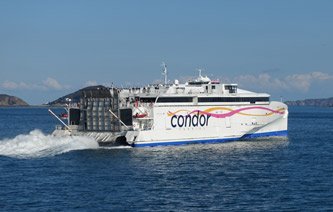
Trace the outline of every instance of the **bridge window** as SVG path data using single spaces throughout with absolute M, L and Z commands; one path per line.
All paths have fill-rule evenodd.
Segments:
M 191 97 L 161 97 L 159 98 L 158 98 L 157 102 L 160 103 L 173 103 L 188 102 L 193 102 L 193 98 Z
M 252 103 L 261 102 L 269 102 L 269 97 L 200 97 L 199 99 L 198 97 L 198 102 L 248 102 Z
M 237 85 L 225 85 L 225 90 L 228 90 L 230 94 L 231 93 L 237 93 Z

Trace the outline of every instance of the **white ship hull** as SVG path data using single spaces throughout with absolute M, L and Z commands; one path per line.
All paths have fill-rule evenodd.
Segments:
M 264 105 L 220 106 L 216 105 L 212 106 L 171 107 L 155 107 L 154 110 L 155 123 L 152 129 L 146 130 L 128 132 L 126 136 L 128 143 L 135 147 L 167 145 L 178 145 L 198 143 L 206 143 L 225 142 L 253 138 L 275 136 L 287 136 L 287 126 L 288 110 L 285 104 L 278 102 L 272 102 L 268 105 Z

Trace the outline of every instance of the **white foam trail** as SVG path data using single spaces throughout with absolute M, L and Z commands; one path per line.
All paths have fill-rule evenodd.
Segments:
M 27 134 L 23 135 L 19 135 L 12 139 L 5 139 L 0 141 L 0 156 L 5 156 L 19 158 L 34 158 L 52 156 L 68 152 L 73 150 L 94 149 L 98 148 L 98 144 L 93 138 L 76 136 L 56 137 L 51 135 L 47 135 L 43 134 L 40 130 L 34 130 Z

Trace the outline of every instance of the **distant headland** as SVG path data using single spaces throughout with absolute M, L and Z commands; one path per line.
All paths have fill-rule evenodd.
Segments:
M 101 85 L 96 85 L 98 86 L 92 86 L 86 87 L 74 92 L 61 97 L 56 100 L 49 102 L 45 105 L 52 106 L 62 106 L 66 104 L 67 104 L 69 99 L 73 102 L 79 102 L 81 97 L 83 94 L 84 93 L 88 93 L 101 91 L 109 88 L 107 88 Z
M 17 97 L 4 94 L 0 94 L 0 107 L 7 106 L 29 106 L 28 103 L 27 103 L 21 99 Z
M 333 107 L 333 97 L 329 98 L 317 99 L 309 99 L 293 101 L 286 101 L 285 103 L 290 106 L 308 106 L 325 107 Z

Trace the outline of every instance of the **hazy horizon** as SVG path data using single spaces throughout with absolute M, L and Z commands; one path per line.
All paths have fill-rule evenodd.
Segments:
M 0 93 L 17 96 L 33 105 L 49 102 L 89 85 L 109 85 L 113 84 L 118 86 L 143 85 L 162 80 L 160 64 L 164 61 L 168 66 L 170 80 L 185 80 L 191 76 L 197 76 L 197 68 L 203 69 L 203 75 L 226 82 L 238 83 L 241 88 L 252 91 L 268 93 L 275 99 L 294 100 L 312 98 L 325 98 L 332 97 L 333 83 L 333 74 L 331 57 L 333 48 L 333 26 L 332 1 L 297 0 L 293 1 L 258 1 L 194 1 L 110 1 L 44 1 L 40 0 L 24 1 L 0 1 Z

